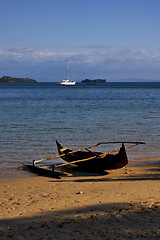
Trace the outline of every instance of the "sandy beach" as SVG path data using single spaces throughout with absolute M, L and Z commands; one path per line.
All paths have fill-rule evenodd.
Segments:
M 63 239 L 67 240 L 114 239 L 153 239 L 160 239 L 160 168 L 158 164 L 156 165 L 150 165 L 128 166 L 122 169 L 110 171 L 105 175 L 99 175 L 87 173 L 76 173 L 71 176 L 57 179 L 39 176 L 34 176 L 4 181 L 0 181 L 0 239 L 12 239 L 16 240 L 23 239 L 54 239 L 59 240 Z

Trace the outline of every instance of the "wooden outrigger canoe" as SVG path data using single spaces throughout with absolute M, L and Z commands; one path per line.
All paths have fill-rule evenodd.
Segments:
M 67 173 L 55 170 L 56 167 L 60 168 L 69 165 L 74 165 L 78 166 L 81 170 L 85 170 L 93 172 L 101 172 L 107 170 L 111 170 L 121 168 L 127 165 L 128 164 L 128 160 L 126 152 L 126 148 L 127 149 L 140 144 L 145 144 L 142 142 L 124 142 L 126 143 L 132 143 L 132 145 L 125 147 L 123 142 L 101 142 L 95 145 L 76 150 L 71 150 L 67 148 L 62 147 L 62 146 L 57 140 L 56 142 L 59 154 L 58 156 L 49 157 L 44 159 L 37 160 L 33 160 L 33 164 L 31 165 L 26 165 L 29 170 L 37 173 L 41 175 L 44 175 L 52 177 L 60 178 L 60 176 L 67 175 L 71 175 Z M 108 152 L 105 153 L 93 151 L 89 150 L 101 144 L 108 144 L 111 143 L 121 143 L 122 145 L 120 149 L 118 149 Z M 46 169 L 42 166 L 39 166 L 35 164 L 40 162 L 58 158 L 60 157 L 67 162 L 66 163 L 58 164 L 53 164 L 50 169 Z M 117 154 L 113 154 L 114 152 L 118 152 Z
M 122 143 L 122 146 L 117 154 L 105 154 L 101 152 L 94 152 L 90 151 L 86 152 L 87 151 L 81 151 L 75 152 L 67 148 L 63 148 L 59 142 L 57 141 L 56 141 L 59 154 L 63 156 L 61 158 L 69 163 L 77 165 L 79 168 L 84 169 L 91 171 L 99 171 L 116 169 L 121 168 L 128 164 L 128 160 L 125 148 L 124 143 Z M 63 166 L 65 165 L 64 163 Z

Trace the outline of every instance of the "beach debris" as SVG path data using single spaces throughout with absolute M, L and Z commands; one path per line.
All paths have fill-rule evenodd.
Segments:
M 83 191 L 80 191 L 75 194 L 83 194 Z

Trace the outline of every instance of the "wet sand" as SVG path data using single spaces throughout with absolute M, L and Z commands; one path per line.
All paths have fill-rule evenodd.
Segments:
M 34 176 L 5 181 L 0 181 L 0 239 L 12 239 L 16 240 L 23 239 L 34 239 L 38 240 L 42 239 L 71 240 L 118 239 L 124 240 L 129 239 L 160 239 L 160 165 L 125 166 L 125 168 L 107 172 L 110 174 L 102 175 L 76 172 L 71 176 L 60 179 L 56 179 L 39 176 Z

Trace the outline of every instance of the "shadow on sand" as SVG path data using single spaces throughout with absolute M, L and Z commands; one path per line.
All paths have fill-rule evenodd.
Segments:
M 108 182 L 108 181 L 112 182 L 121 181 L 137 181 L 150 180 L 159 181 L 160 179 L 160 168 L 159 164 L 157 164 L 154 166 L 151 165 L 149 168 L 148 165 L 145 172 L 145 166 L 141 167 L 143 168 L 143 174 L 135 171 L 134 170 L 133 166 L 131 171 L 130 168 L 121 169 L 121 174 L 118 176 L 111 174 L 111 172 L 106 172 L 98 173 L 83 171 L 78 170 L 80 169 L 75 168 L 69 170 L 69 173 L 73 176 L 67 177 L 64 178 L 66 179 L 61 178 L 60 181 L 68 182 L 66 181 L 73 182 L 92 182 L 103 181 Z M 52 178 L 54 182 L 58 181 L 57 180 Z M 75 179 L 75 177 L 79 177 L 79 180 Z M 113 172 L 116 170 L 112 170 Z M 50 181 L 51 183 L 52 181 L 52 180 Z
M 118 178 L 114 178 L 112 172 L 117 171 L 117 170 L 106 171 L 100 172 L 92 172 L 81 170 L 80 168 L 76 167 L 65 168 L 65 167 L 55 169 L 61 172 L 62 174 L 58 177 L 52 176 L 52 171 L 49 171 L 50 175 L 47 174 L 46 177 L 48 177 L 53 180 L 54 182 L 59 181 L 58 178 L 62 181 L 68 181 L 75 182 L 73 181 L 81 182 L 110 181 L 120 181 L 118 180 L 125 181 L 131 181 L 148 180 L 152 180 L 159 181 L 160 179 L 160 163 L 153 165 L 143 165 L 139 166 L 139 168 L 143 168 L 143 174 L 137 172 L 133 170 L 134 168 L 132 165 L 132 170 L 130 170 L 130 166 L 120 169 L 122 174 L 117 177 Z M 35 175 L 44 176 L 46 175 L 43 173 L 36 172 Z M 29 172 L 27 168 L 23 168 L 19 167 L 21 168 L 17 168 L 17 170 L 24 170 L 28 172 Z M 74 177 L 79 177 L 79 179 L 75 181 Z M 63 177 L 63 172 L 65 173 Z M 66 173 L 68 173 L 68 177 L 67 175 Z M 146 172 L 145 170 L 146 167 Z M 99 177 L 101 178 L 96 178 Z
M 43 212 L 36 216 L 26 218 L 22 217 L 13 219 L 0 220 L 0 239 L 6 240 L 11 239 L 18 240 L 22 239 L 45 240 L 63 240 L 93 240 L 100 239 L 104 240 L 111 239 L 119 239 L 123 240 L 130 239 L 151 239 L 158 240 L 160 236 L 160 225 L 159 220 L 160 210 L 158 205 L 153 205 L 149 207 L 145 207 L 142 203 L 134 204 L 114 203 L 116 204 L 102 204 L 85 207 L 76 208 L 69 210 L 59 211 Z
M 118 239 L 116 240 L 139 239 L 143 240 L 149 239 L 156 240 L 160 239 L 160 223 L 159 219 L 160 213 L 160 202 L 147 203 L 147 202 L 101 204 L 86 206 L 79 206 L 78 208 L 66 209 L 59 211 L 54 209 L 54 201 L 50 212 L 46 212 L 42 211 L 35 213 L 35 215 L 31 217 L 25 217 L 21 216 L 14 218 L 5 219 L 0 221 L 0 239 L 6 240 L 10 239 L 17 240 L 25 239 L 42 240 L 63 240 L 94 240 L 98 239 L 105 240 L 110 239 L 108 240 Z M 155 183 L 160 180 L 160 170 L 159 165 L 155 166 L 150 166 L 145 169 L 143 168 L 142 174 L 134 169 L 126 168 L 118 174 L 110 174 L 99 177 L 94 177 L 100 175 L 75 171 L 72 177 L 66 177 L 59 180 L 48 178 L 48 182 L 59 182 L 64 181 L 76 182 L 112 181 L 124 181 L 155 180 Z M 78 180 L 74 176 L 79 176 Z

